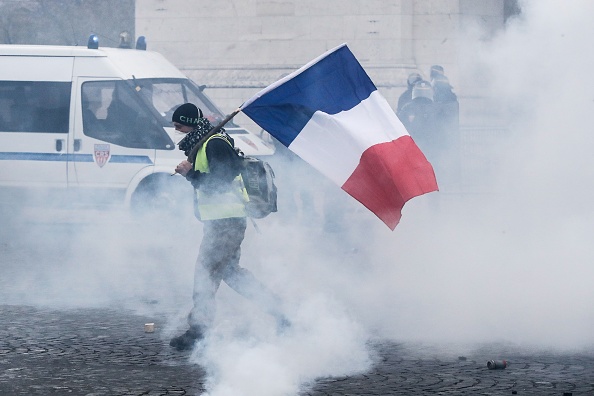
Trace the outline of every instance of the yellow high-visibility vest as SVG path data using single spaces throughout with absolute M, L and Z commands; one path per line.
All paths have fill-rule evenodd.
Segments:
M 225 192 L 211 192 L 198 188 L 194 190 L 194 209 L 196 217 L 203 221 L 237 217 L 246 217 L 245 204 L 249 199 L 240 174 L 233 181 L 230 190 Z M 197 153 L 194 165 L 194 169 L 203 173 L 209 173 L 209 166 L 206 154 L 206 148 L 211 139 L 215 138 L 225 140 L 228 144 L 232 146 L 231 142 L 223 134 L 217 133 L 210 137 L 200 148 Z

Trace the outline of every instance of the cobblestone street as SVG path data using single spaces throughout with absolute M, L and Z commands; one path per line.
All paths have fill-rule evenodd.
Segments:
M 1 396 L 594 396 L 594 184 L 593 130 L 594 94 L 585 82 L 594 69 L 594 0 L 102 0 L 0 0 L 0 371 Z
M 144 324 L 153 319 L 127 312 L 101 309 L 82 309 L 61 311 L 40 309 L 25 306 L 3 305 L 0 309 L 0 395 L 198 395 L 204 392 L 205 372 L 199 365 L 189 363 L 189 353 L 174 352 L 167 344 L 167 340 L 161 336 L 159 323 L 155 323 L 155 333 L 144 333 Z M 552 352 L 515 350 L 505 346 L 487 345 L 477 348 L 463 356 L 431 348 L 391 342 L 377 342 L 372 345 L 377 354 L 377 361 L 369 372 L 354 376 L 319 379 L 301 394 L 310 396 L 343 395 L 589 395 L 594 394 L 594 353 L 557 354 Z M 489 370 L 486 365 L 488 359 L 507 359 L 510 365 L 504 370 Z
M 6 231 L 0 249 L 4 273 L 0 280 L 0 395 L 94 395 L 201 395 L 207 391 L 207 371 L 187 352 L 177 352 L 167 344 L 174 331 L 171 316 L 153 312 L 178 306 L 190 298 L 191 283 L 184 274 L 191 274 L 195 252 L 176 249 L 176 244 L 163 237 L 152 243 L 143 238 L 131 238 L 142 234 L 141 229 L 128 225 L 102 232 L 88 226 L 52 226 L 23 229 L 22 238 L 15 238 Z M 301 387 L 300 396 L 377 395 L 594 395 L 594 349 L 582 349 L 563 353 L 556 349 L 531 349 L 510 344 L 493 343 L 465 346 L 415 344 L 397 341 L 373 340 L 369 345 L 373 363 L 366 372 L 346 376 L 322 377 Z M 117 254 L 105 256 L 105 247 L 120 239 L 127 241 Z M 509 361 L 507 368 L 500 370 L 488 370 L 486 362 L 492 359 Z M 155 323 L 155 332 L 145 333 L 144 324 Z M 57 243 L 61 239 L 74 239 L 65 247 Z M 177 258 L 175 267 L 168 265 L 172 256 Z

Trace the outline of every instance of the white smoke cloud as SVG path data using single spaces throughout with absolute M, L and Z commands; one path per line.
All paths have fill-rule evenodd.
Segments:
M 291 228 L 275 230 L 266 235 L 266 245 L 278 247 L 278 251 L 264 255 L 261 276 L 283 293 L 290 306 L 313 295 L 332 296 L 333 305 L 341 307 L 351 330 L 325 336 L 311 357 L 333 355 L 333 342 L 361 327 L 363 338 L 346 337 L 359 342 L 360 351 L 365 342 L 376 337 L 400 341 L 466 345 L 487 342 L 509 342 L 522 345 L 562 349 L 592 347 L 594 338 L 590 330 L 594 325 L 593 251 L 589 239 L 592 234 L 592 167 L 590 124 L 594 95 L 585 82 L 594 62 L 587 50 L 593 6 L 590 2 L 576 2 L 559 13 L 559 2 L 550 1 L 523 2 L 523 14 L 490 40 L 472 30 L 466 31 L 469 53 L 461 60 L 468 75 L 484 76 L 484 94 L 502 118 L 496 126 L 507 125 L 507 132 L 482 140 L 486 166 L 470 179 L 479 185 L 464 185 L 460 191 L 446 190 L 413 199 L 406 205 L 402 222 L 393 233 L 365 213 L 354 213 L 356 204 L 345 210 L 344 232 L 335 238 Z M 262 394 L 292 394 L 300 377 L 303 384 L 317 375 L 342 375 L 364 369 L 372 358 L 368 351 L 355 367 L 335 366 L 325 360 L 327 371 L 308 372 L 308 365 L 289 364 L 292 351 L 286 349 L 283 338 L 272 338 L 225 352 L 225 357 L 209 355 L 220 350 L 218 343 L 206 346 L 207 366 L 216 368 L 209 395 L 224 395 L 249 385 L 240 380 L 243 367 L 236 362 L 232 368 L 227 363 L 232 356 L 253 356 L 251 369 L 274 362 L 275 370 L 291 367 L 282 374 L 270 370 L 270 377 L 285 383 L 256 391 Z M 314 324 L 335 310 L 320 310 Z M 308 338 L 295 334 L 301 345 L 308 345 Z
M 366 344 L 367 336 L 362 326 L 356 322 L 345 312 L 342 304 L 331 300 L 323 294 L 305 296 L 298 305 L 292 308 L 292 327 L 279 337 L 270 333 L 270 326 L 252 324 L 248 330 L 238 333 L 236 328 L 242 319 L 216 327 L 215 335 L 210 337 L 194 351 L 193 360 L 207 368 L 209 374 L 207 386 L 209 396 L 246 395 L 293 395 L 298 393 L 305 385 L 320 377 L 350 374 L 367 370 L 370 364 L 370 356 Z
M 219 291 L 216 330 L 192 355 L 192 360 L 208 369 L 208 396 L 294 394 L 318 377 L 345 375 L 366 370 L 374 359 L 367 342 L 377 337 L 395 340 L 468 343 L 500 341 L 560 348 L 579 348 L 594 345 L 594 252 L 589 238 L 594 234 L 593 139 L 594 90 L 589 78 L 594 62 L 590 41 L 593 33 L 594 4 L 588 0 L 567 2 L 535 0 L 522 2 L 522 15 L 487 41 L 478 26 L 460 33 L 466 40 L 460 66 L 464 76 L 472 76 L 499 113 L 509 132 L 489 140 L 487 165 L 469 179 L 481 186 L 466 185 L 459 191 L 442 191 L 413 199 L 405 206 L 401 224 L 392 232 L 357 203 L 321 183 L 314 187 L 337 192 L 335 203 L 343 217 L 336 232 L 324 232 L 323 199 L 317 189 L 314 223 L 302 225 L 300 216 L 291 219 L 282 211 L 259 223 L 261 235 L 250 227 L 244 243 L 241 263 L 282 297 L 293 326 L 285 335 L 276 335 L 272 319 L 223 285 Z M 61 306 L 112 306 L 116 303 L 165 320 L 162 336 L 165 345 L 182 327 L 191 303 L 192 275 L 200 239 L 200 228 L 194 219 L 134 228 L 120 218 L 60 234 L 41 228 L 23 230 L 22 238 L 38 238 L 39 245 L 15 240 L 6 261 L 33 260 L 27 268 L 14 269 L 4 276 L 13 282 L 0 293 L 4 302 Z M 303 186 L 309 183 L 313 170 L 305 168 Z
M 382 232 L 375 247 L 376 259 L 370 261 L 377 280 L 375 296 L 360 304 L 362 313 L 381 294 L 391 301 L 391 316 L 386 309 L 380 314 L 366 312 L 368 318 L 385 336 L 400 340 L 407 339 L 442 341 L 505 341 L 563 348 L 591 346 L 594 342 L 591 330 L 594 324 L 594 295 L 592 262 L 594 251 L 589 240 L 594 227 L 592 205 L 594 188 L 590 184 L 594 170 L 592 151 L 594 137 L 591 131 L 594 97 L 588 78 L 594 64 L 594 54 L 587 50 L 594 29 L 588 21 L 594 16 L 594 3 L 582 1 L 561 4 L 556 1 L 528 1 L 522 3 L 522 15 L 490 41 L 475 40 L 476 30 L 467 30 L 468 52 L 461 65 L 465 71 L 462 75 L 481 76 L 485 95 L 498 105 L 493 111 L 504 109 L 503 115 L 509 126 L 509 132 L 488 144 L 496 144 L 487 174 L 481 175 L 481 181 L 488 189 L 472 194 L 434 194 L 407 204 L 403 221 L 392 236 Z

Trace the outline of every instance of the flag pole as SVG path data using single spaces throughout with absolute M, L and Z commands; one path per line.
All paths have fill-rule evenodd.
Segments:
M 241 111 L 241 108 L 238 108 L 229 114 L 218 124 L 209 131 L 205 136 L 201 138 L 197 144 L 196 143 L 195 147 L 203 144 L 206 140 L 223 128 L 223 126 L 231 120 L 236 115 Z
M 209 138 L 216 133 L 222 129 L 225 124 L 226 124 L 232 119 L 240 112 L 241 112 L 241 108 L 238 108 L 232 112 L 225 117 L 220 123 L 215 126 L 204 136 L 200 139 L 192 149 L 188 155 L 188 159 L 195 158 L 196 153 L 200 146 Z M 177 171 L 169 175 L 173 176 L 177 174 Z

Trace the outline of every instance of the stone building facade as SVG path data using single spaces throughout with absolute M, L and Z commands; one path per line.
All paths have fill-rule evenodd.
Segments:
M 476 25 L 486 36 L 503 27 L 509 10 L 510 1 L 504 0 L 195 0 L 137 0 L 135 6 L 135 30 L 137 36 L 145 35 L 150 50 L 159 51 L 196 82 L 207 86 L 205 92 L 218 103 L 224 112 L 229 113 L 258 91 L 285 74 L 292 72 L 324 52 L 346 42 L 380 91 L 395 109 L 398 97 L 405 88 L 407 76 L 414 70 L 427 77 L 430 65 L 441 64 L 460 99 L 462 125 L 476 122 L 477 117 L 472 116 L 482 105 L 476 87 L 461 77 L 460 59 L 464 32 Z M 249 125 L 251 121 L 241 114 L 236 119 L 240 124 Z

